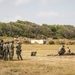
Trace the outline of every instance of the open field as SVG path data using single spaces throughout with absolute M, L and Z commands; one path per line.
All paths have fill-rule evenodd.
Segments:
M 22 50 L 58 50 L 61 45 L 27 45 L 23 44 L 22 46 Z M 75 45 L 65 45 L 65 49 L 68 47 L 70 47 L 71 50 L 75 50 L 75 46 L 74 48 Z
M 68 56 L 48 56 L 46 55 L 53 54 L 57 54 L 57 51 L 60 46 L 61 45 L 24 45 L 23 43 L 22 48 L 22 55 L 24 60 L 20 61 L 17 60 L 16 55 L 15 53 L 14 60 L 15 61 L 6 61 L 0 60 L 0 70 L 1 68 L 0 72 L 0 75 L 75 75 L 75 56 L 70 56 L 72 55 Z M 32 51 L 37 51 L 37 55 L 35 56 L 30 56 L 30 55 Z M 72 51 L 75 52 L 74 45 L 68 45 L 65 47 L 69 46 Z

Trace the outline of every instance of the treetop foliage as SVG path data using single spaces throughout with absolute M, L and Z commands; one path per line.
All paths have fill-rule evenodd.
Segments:
M 31 38 L 44 38 L 42 39 L 47 38 L 54 38 L 52 37 L 61 38 L 65 38 L 70 39 L 75 38 L 75 27 L 72 25 L 49 25 L 45 24 L 39 25 L 31 22 L 18 20 L 16 22 L 2 23 L 0 21 L 0 36 L 12 36 L 10 37 L 21 36 Z

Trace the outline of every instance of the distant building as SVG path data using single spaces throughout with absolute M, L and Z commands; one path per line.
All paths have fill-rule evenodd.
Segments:
M 34 44 L 36 43 L 41 44 L 46 44 L 46 40 L 45 39 L 43 40 L 31 40 L 31 43 Z

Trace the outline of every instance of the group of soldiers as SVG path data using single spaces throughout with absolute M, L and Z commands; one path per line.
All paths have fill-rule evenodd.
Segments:
M 75 55 L 75 53 L 72 53 L 69 47 L 68 46 L 66 50 L 64 45 L 62 45 L 59 49 L 58 54 L 61 55 Z
M 9 60 L 13 60 L 14 52 L 14 47 L 15 49 L 16 47 L 16 52 L 18 60 L 20 59 L 23 60 L 21 54 L 21 50 L 22 52 L 21 47 L 21 43 L 19 41 L 16 46 L 15 48 L 14 46 L 14 41 L 6 42 L 5 42 L 2 40 L 1 39 L 0 46 L 0 57 L 6 61 Z
M 2 39 L 0 42 L 0 58 L 4 59 L 5 61 L 9 60 L 13 60 L 14 54 L 14 48 L 16 48 L 17 59 L 19 60 L 19 59 L 23 60 L 22 56 L 21 55 L 22 50 L 21 47 L 21 42 L 18 42 L 16 46 L 14 46 L 14 41 L 6 42 L 5 43 Z M 70 51 L 69 47 L 67 47 L 67 54 L 65 48 L 65 47 L 66 46 L 62 45 L 59 50 L 58 53 L 60 55 L 65 55 L 63 54 L 71 55 L 75 55 L 75 53 L 71 53 L 71 49 Z M 36 52 L 32 52 L 31 55 L 31 56 L 35 56 L 36 54 Z

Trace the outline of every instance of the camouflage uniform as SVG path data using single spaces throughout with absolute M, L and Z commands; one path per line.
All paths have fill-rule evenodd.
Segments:
M 1 50 L 3 50 L 3 40 L 1 40 Z
M 9 59 L 12 60 L 13 60 L 14 52 L 14 46 L 13 42 L 10 42 L 9 45 Z
M 0 56 L 2 59 L 4 55 L 3 48 L 3 40 L 1 40 L 0 45 Z
M 21 54 L 21 50 L 22 52 L 21 47 L 21 43 L 18 43 L 16 47 L 17 48 L 16 52 L 18 60 L 19 60 L 19 57 L 22 61 L 23 60 Z
M 8 60 L 8 44 L 6 43 L 4 43 L 3 46 L 4 58 L 5 61 Z
M 2 46 L 0 41 L 0 58 L 4 57 L 3 56 L 3 54 L 2 56 L 3 52 L 1 48 Z
M 65 53 L 65 49 L 63 45 L 59 50 L 58 53 L 59 55 L 63 55 Z

